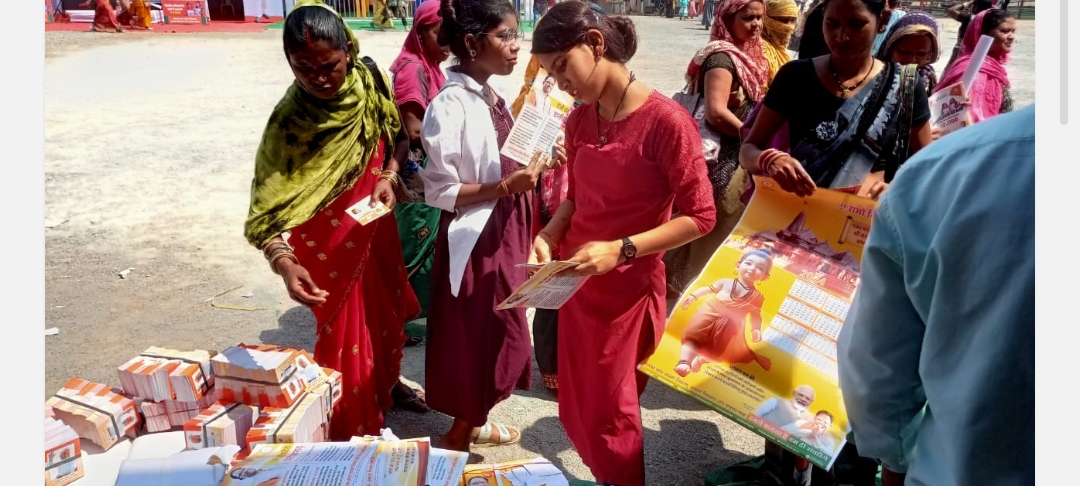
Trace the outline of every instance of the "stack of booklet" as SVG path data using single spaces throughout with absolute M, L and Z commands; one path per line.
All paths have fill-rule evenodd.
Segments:
M 216 402 L 183 425 L 186 450 L 190 450 L 231 445 L 239 446 L 240 450 L 248 447 L 246 437 L 258 414 L 258 408 L 243 404 Z
M 152 346 L 117 369 L 123 390 L 128 396 L 159 402 L 166 400 L 176 400 L 186 402 L 194 402 L 203 397 L 214 383 L 214 379 L 210 361 L 216 353 L 204 350 L 184 351 Z
M 140 421 L 135 402 L 131 399 L 124 396 L 122 391 L 105 385 L 73 378 L 44 403 L 52 407 L 57 418 L 75 430 L 79 437 L 90 441 L 107 451 L 124 436 L 134 438 Z
M 61 486 L 69 484 L 84 476 L 81 453 L 81 441 L 76 431 L 61 421 L 57 419 L 53 407 L 45 404 L 45 480 L 46 486 Z
M 167 400 L 160 402 L 154 402 L 143 400 L 136 400 L 146 425 L 147 432 L 153 433 L 167 431 L 177 427 L 181 427 L 218 401 L 218 394 L 215 387 L 210 387 L 202 397 L 195 401 Z
M 312 357 L 304 351 L 270 345 L 252 346 L 242 344 L 226 349 L 211 360 L 221 399 L 226 402 L 236 402 L 261 407 L 289 408 L 303 395 L 309 385 L 327 377 L 321 368 L 315 365 Z
M 323 376 L 309 384 L 304 393 L 293 405 L 287 408 L 266 407 L 262 408 L 254 425 L 247 435 L 248 446 L 253 447 L 257 444 L 290 443 L 306 443 L 323 442 L 328 440 L 329 421 L 334 408 L 341 398 L 341 374 L 329 368 L 323 368 Z

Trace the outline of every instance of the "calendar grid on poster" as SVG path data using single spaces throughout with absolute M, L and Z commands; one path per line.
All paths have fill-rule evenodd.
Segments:
M 850 302 L 809 282 L 797 278 L 778 311 L 763 334 L 763 340 L 832 377 L 837 379 L 837 369 L 836 358 L 837 348 L 836 341 L 850 306 Z

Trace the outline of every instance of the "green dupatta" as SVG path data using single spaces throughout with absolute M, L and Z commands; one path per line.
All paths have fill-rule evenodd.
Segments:
M 244 236 L 252 246 L 261 248 L 274 237 L 305 222 L 353 186 L 366 168 L 383 134 L 393 141 L 400 129 L 401 123 L 394 99 L 380 92 L 373 74 L 359 62 L 359 45 L 353 32 L 345 25 L 346 32 L 353 46 L 351 54 L 352 66 L 343 85 L 333 99 L 321 100 L 306 92 L 297 80 L 293 82 L 275 108 L 268 121 L 257 154 L 248 217 L 245 223 Z M 298 0 L 295 8 L 322 7 L 338 13 L 318 0 Z M 384 73 L 379 72 L 386 87 L 391 83 Z

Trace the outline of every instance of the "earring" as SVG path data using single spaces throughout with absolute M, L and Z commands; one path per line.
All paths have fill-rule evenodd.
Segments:
M 475 60 L 476 55 L 476 51 L 474 50 L 470 50 L 470 60 Z

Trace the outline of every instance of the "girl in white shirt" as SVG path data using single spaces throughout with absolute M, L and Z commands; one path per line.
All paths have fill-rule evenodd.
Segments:
M 421 174 L 427 203 L 442 210 L 432 271 L 431 301 L 427 325 L 426 381 L 428 406 L 456 419 L 439 447 L 468 452 L 471 445 L 504 445 L 516 443 L 522 438 L 519 429 L 488 422 L 488 414 L 494 405 L 509 397 L 515 389 L 530 388 L 532 354 L 530 334 L 524 309 L 493 310 L 527 279 L 527 269 L 516 266 L 527 261 L 531 244 L 532 194 L 545 159 L 537 156 L 527 168 L 499 154 L 514 122 L 506 103 L 488 84 L 490 76 L 511 74 L 517 62 L 521 33 L 512 3 L 502 0 L 441 0 L 439 44 L 448 46 L 459 63 L 448 70 L 446 83 L 425 112 L 421 141 L 430 160 Z

